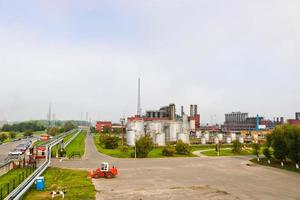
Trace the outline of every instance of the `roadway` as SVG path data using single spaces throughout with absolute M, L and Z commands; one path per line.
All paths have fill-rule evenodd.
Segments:
M 270 199 L 274 200 L 291 199 L 300 199 L 300 192 L 299 188 L 300 180 L 300 174 L 290 172 L 282 170 L 255 165 L 249 162 L 247 157 L 207 157 L 185 158 L 168 158 L 146 159 L 121 159 L 113 158 L 99 153 L 94 145 L 92 136 L 88 135 L 86 141 L 86 153 L 81 160 L 59 162 L 54 160 L 52 166 L 68 168 L 92 169 L 99 167 L 101 162 L 106 161 L 117 166 L 119 170 L 119 175 L 113 179 L 92 179 L 97 192 L 96 199 L 102 200 L 103 199 L 141 199 L 145 200 L 156 199 L 209 199 L 213 200 L 222 199 L 228 200 L 245 199 L 259 199 L 263 200 Z

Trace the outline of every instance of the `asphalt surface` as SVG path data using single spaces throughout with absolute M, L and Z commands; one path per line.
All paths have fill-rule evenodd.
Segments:
M 89 135 L 86 140 L 86 153 L 82 160 L 68 161 L 59 162 L 54 160 L 51 166 L 70 168 L 93 169 L 99 167 L 101 162 L 106 161 L 117 166 L 119 170 L 119 175 L 113 179 L 92 179 L 97 191 L 96 199 L 130 199 L 134 200 L 167 199 L 207 199 L 216 200 L 227 199 L 231 200 L 236 199 L 258 199 L 265 200 L 272 199 L 276 200 L 295 199 L 300 199 L 300 175 L 296 173 L 286 171 L 252 164 L 247 157 L 218 157 L 176 158 L 140 159 L 117 159 L 98 153 L 94 144 L 92 136 Z
M 27 140 L 19 140 L 19 141 L 4 143 L 0 145 L 0 162 L 1 162 L 7 157 L 9 152 L 13 150 L 14 150 L 15 147 L 19 144 L 23 143 L 23 142 Z

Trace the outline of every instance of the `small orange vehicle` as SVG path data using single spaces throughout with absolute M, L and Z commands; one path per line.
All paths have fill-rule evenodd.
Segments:
M 114 166 L 111 168 L 109 168 L 109 166 L 108 162 L 103 162 L 102 164 L 101 162 L 101 167 L 96 169 L 97 170 L 89 170 L 89 176 L 92 178 L 112 178 L 116 176 L 117 174 L 118 176 L 118 171 L 116 167 Z

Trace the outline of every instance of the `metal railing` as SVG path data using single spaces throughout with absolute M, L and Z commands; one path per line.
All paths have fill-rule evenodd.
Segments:
M 65 149 L 76 137 L 80 134 L 82 130 L 80 128 L 69 140 L 64 143 L 63 144 L 63 148 Z
M 20 199 L 33 184 L 38 176 L 39 176 L 47 169 L 51 162 L 51 155 L 52 147 L 58 144 L 63 141 L 64 137 L 69 134 L 75 130 L 73 130 L 68 132 L 58 135 L 60 136 L 55 137 L 50 141 L 42 145 L 45 145 L 47 150 L 47 154 L 46 161 L 37 169 L 26 179 L 15 189 L 4 199 L 6 200 L 16 200 Z

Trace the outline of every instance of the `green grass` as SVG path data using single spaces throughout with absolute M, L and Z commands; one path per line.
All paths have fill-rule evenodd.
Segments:
M 3 194 L 2 193 L 3 197 L 4 197 L 8 195 L 7 190 L 7 183 L 9 183 L 10 189 L 10 193 L 13 189 L 13 180 L 15 180 L 15 187 L 16 187 L 20 184 L 19 181 L 19 174 L 21 177 L 21 182 L 23 181 L 23 177 L 22 173 L 24 172 L 24 179 L 26 179 L 26 168 L 21 168 L 19 169 L 13 169 L 8 172 L 0 177 L 0 188 L 2 188 Z M 27 172 L 28 173 L 27 176 L 31 175 L 30 174 L 30 171 L 28 167 Z
M 64 200 L 94 200 L 96 192 L 91 180 L 88 176 L 87 171 L 56 168 L 48 168 L 43 175 L 45 179 L 45 191 L 36 191 L 33 185 L 30 190 L 26 193 L 23 199 L 26 200 L 41 200 L 39 199 L 48 200 L 52 200 L 50 192 L 52 191 L 65 190 L 66 192 Z M 58 194 L 55 199 L 63 199 Z
M 284 167 L 281 166 L 281 162 L 273 159 L 271 160 L 271 164 L 268 164 L 267 159 L 265 158 L 260 158 L 260 162 L 257 162 L 257 161 L 256 157 L 255 159 L 251 159 L 250 161 L 257 164 L 280 169 L 289 171 L 293 172 L 300 173 L 300 169 L 296 169 L 296 168 L 295 164 L 289 161 L 288 162 L 284 162 Z
M 134 147 L 130 147 L 128 150 L 128 152 L 123 152 L 119 150 L 121 149 L 105 149 L 103 145 L 100 144 L 99 139 L 100 135 L 99 134 L 95 134 L 93 137 L 96 147 L 99 152 L 113 157 L 120 158 L 131 158 L 131 153 L 135 152 L 134 151 Z M 162 155 L 162 153 L 163 147 L 157 147 L 148 153 L 148 158 L 166 158 L 167 156 Z M 188 155 L 173 154 L 175 155 L 169 157 L 196 157 L 196 156 L 192 154 Z M 195 147 L 194 149 L 196 149 Z
M 85 143 L 86 133 L 87 135 L 86 131 L 81 131 L 81 133 L 68 145 L 66 149 L 67 157 L 68 157 L 75 152 L 76 153 L 80 153 L 81 157 L 84 153 L 85 149 Z
M 239 153 L 235 153 L 230 149 L 221 149 L 220 154 L 220 156 L 242 156 L 253 155 L 252 152 L 252 150 L 244 150 Z M 216 149 L 212 149 L 212 150 L 201 152 L 201 154 L 208 156 L 217 156 L 217 152 L 214 150 Z

